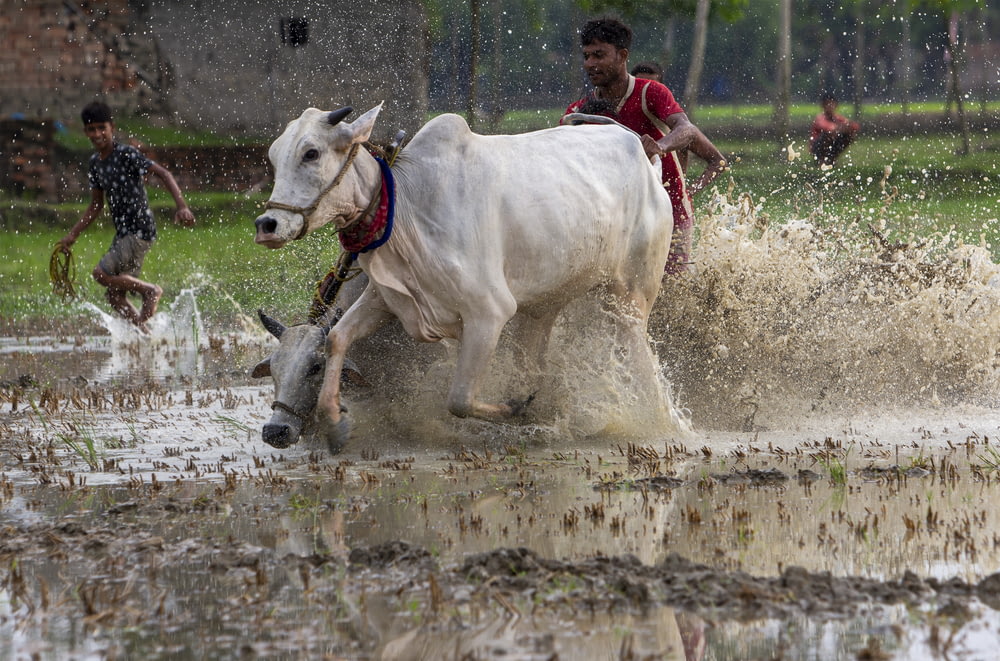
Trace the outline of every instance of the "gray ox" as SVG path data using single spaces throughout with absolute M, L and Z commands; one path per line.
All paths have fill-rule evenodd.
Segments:
M 645 334 L 648 316 L 659 290 L 672 230 L 671 204 L 637 137 L 615 126 L 558 127 L 522 135 L 482 136 L 472 133 L 463 118 L 446 113 L 431 120 L 414 137 L 395 162 L 395 214 L 391 234 L 377 226 L 386 176 L 376 159 L 360 146 L 369 139 L 381 105 L 350 123 L 343 121 L 352 108 L 326 112 L 311 108 L 290 123 L 268 151 L 276 179 L 266 212 L 256 219 L 256 243 L 277 249 L 331 222 L 342 234 L 385 242 L 371 252 L 361 252 L 358 261 L 371 283 L 326 336 L 326 365 L 316 405 L 318 422 L 332 447 L 347 440 L 341 400 L 341 373 L 350 344 L 395 316 L 410 336 L 428 343 L 450 338 L 459 342 L 456 366 L 446 405 L 452 414 L 497 422 L 510 421 L 523 408 L 516 403 L 488 403 L 477 396 L 504 325 L 517 313 L 521 316 L 519 339 L 536 377 L 556 316 L 567 303 L 601 286 L 622 324 L 625 350 L 637 372 L 652 376 L 657 368 Z
M 275 389 L 271 418 L 262 427 L 262 440 L 275 447 L 284 448 L 296 443 L 300 437 L 310 437 L 315 430 L 315 408 L 326 364 L 326 336 L 330 329 L 367 286 L 368 278 L 362 274 L 343 284 L 336 299 L 310 312 L 311 322 L 287 326 L 259 310 L 259 316 L 264 328 L 279 340 L 279 346 L 252 369 L 253 378 L 272 377 Z M 415 376 L 424 372 L 433 361 L 444 357 L 440 351 L 416 351 L 398 324 L 394 323 L 385 326 L 376 333 L 353 346 L 351 352 L 355 360 L 345 359 L 343 383 L 357 387 L 362 394 L 369 396 L 374 392 L 386 393 L 399 389 L 400 384 L 412 382 Z M 336 451 L 339 446 L 335 445 L 330 449 Z
M 275 387 L 275 398 L 272 404 L 272 417 L 262 426 L 262 438 L 268 444 L 278 448 L 283 448 L 297 442 L 302 435 L 314 432 L 316 403 L 326 365 L 326 335 L 342 314 L 342 309 L 331 305 L 310 322 L 288 327 L 259 310 L 258 314 L 265 329 L 280 341 L 277 349 L 253 368 L 251 376 L 257 378 L 272 376 Z M 356 300 L 361 292 L 349 282 L 344 298 L 349 304 Z M 357 374 L 352 364 L 345 363 L 345 369 Z M 366 278 L 362 285 L 367 285 Z

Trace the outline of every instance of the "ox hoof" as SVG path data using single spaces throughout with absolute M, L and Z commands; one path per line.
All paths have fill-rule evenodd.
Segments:
M 537 394 L 537 390 L 525 399 L 521 400 L 509 400 L 506 404 L 511 408 L 511 417 L 523 417 L 526 413 L 528 407 L 533 401 Z
M 341 407 L 339 419 L 335 421 L 326 417 L 320 424 L 319 437 L 325 440 L 328 449 L 331 454 L 337 454 L 341 452 L 349 439 L 351 428 L 346 408 Z
M 268 423 L 263 426 L 262 431 L 262 438 L 264 442 L 275 448 L 281 449 L 289 447 L 296 442 L 297 436 L 293 434 L 289 425 L 283 424 Z

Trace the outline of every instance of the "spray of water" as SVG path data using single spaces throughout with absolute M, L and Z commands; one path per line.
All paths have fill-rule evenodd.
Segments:
M 948 405 L 960 402 L 992 405 L 1000 392 L 1000 337 L 995 331 L 1000 321 L 1000 271 L 985 247 L 965 244 L 948 233 L 931 234 L 919 240 L 896 241 L 886 223 L 877 219 L 851 233 L 841 227 L 821 227 L 807 219 L 795 219 L 775 227 L 747 195 L 732 200 L 720 195 L 705 219 L 695 254 L 696 272 L 665 287 L 650 325 L 670 377 L 697 425 L 713 428 L 753 430 L 791 424 L 809 414 Z
M 111 353 L 98 376 L 103 379 L 126 377 L 133 380 L 139 377 L 157 379 L 168 376 L 189 377 L 199 375 L 202 371 L 202 351 L 208 347 L 208 340 L 197 303 L 195 289 L 186 289 L 181 291 L 165 310 L 161 310 L 148 321 L 149 334 L 145 334 L 123 319 L 106 312 L 92 303 L 84 302 L 80 304 L 83 311 L 97 319 L 108 331 L 111 337 L 110 349 Z

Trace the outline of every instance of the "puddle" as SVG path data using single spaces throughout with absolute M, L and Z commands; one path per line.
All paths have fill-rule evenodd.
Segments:
M 0 656 L 181 658 L 197 651 L 215 658 L 331 656 L 347 658 L 553 658 L 685 658 L 677 645 L 687 627 L 701 634 L 706 659 L 768 658 L 778 648 L 789 658 L 853 658 L 874 645 L 889 658 L 989 658 L 1000 624 L 996 612 L 978 601 L 978 585 L 1000 567 L 996 503 L 1000 483 L 987 463 L 1000 418 L 985 410 L 965 410 L 966 422 L 949 430 L 931 415 L 907 428 L 877 420 L 825 425 L 825 434 L 710 432 L 684 442 L 615 446 L 577 442 L 555 448 L 527 443 L 428 448 L 363 446 L 335 456 L 305 444 L 279 452 L 259 442 L 269 394 L 265 386 L 234 385 L 226 388 L 181 390 L 158 389 L 131 404 L 122 388 L 122 404 L 84 413 L 64 399 L 54 413 L 4 406 L 4 467 L 0 489 L 0 627 L 5 633 Z M 59 437 L 94 437 L 96 467 Z M 793 598 L 777 583 L 802 576 L 810 587 Z M 831 577 L 856 577 L 860 585 L 828 583 Z M 917 588 L 900 588 L 911 574 Z

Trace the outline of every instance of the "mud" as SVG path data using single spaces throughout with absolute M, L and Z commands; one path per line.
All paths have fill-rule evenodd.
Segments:
M 358 434 L 340 456 L 306 442 L 279 452 L 259 440 L 274 391 L 247 373 L 274 345 L 254 324 L 205 329 L 191 306 L 159 321 L 153 340 L 136 338 L 102 318 L 109 336 L 59 330 L 0 342 L 0 658 L 661 659 L 991 659 L 1000 642 L 1000 452 L 995 328 L 996 268 L 977 247 L 948 245 L 904 250 L 886 267 L 882 246 L 817 232 L 804 224 L 769 229 L 750 203 L 721 206 L 702 228 L 699 271 L 666 292 L 651 333 L 679 408 L 692 430 L 649 428 L 623 416 L 611 423 L 600 413 L 633 393 L 614 367 L 615 354 L 597 342 L 599 318 L 578 338 L 564 324 L 554 345 L 578 353 L 556 357 L 534 419 L 523 425 L 491 425 L 449 418 L 441 404 L 449 366 L 445 358 L 407 392 L 353 392 L 351 401 Z M 517 375 L 500 372 L 494 392 L 517 383 Z
M 1000 419 L 982 410 L 965 412 L 972 423 L 945 431 L 932 416 L 910 430 L 857 422 L 821 439 L 801 433 L 713 433 L 689 442 L 646 444 L 569 443 L 557 448 L 498 440 L 477 447 L 368 445 L 335 457 L 304 445 L 280 453 L 260 444 L 254 421 L 266 417 L 267 387 L 199 387 L 191 400 L 154 382 L 137 390 L 69 379 L 58 389 L 19 384 L 6 388 L 0 490 L 0 627 L 11 634 L 3 655 L 11 658 L 85 656 L 100 658 L 433 658 L 774 658 L 781 649 L 787 658 L 921 658 L 986 658 L 1000 621 L 1000 543 L 992 504 L 999 495 L 991 444 L 982 430 L 1000 428 Z M 96 464 L 61 440 L 86 420 L 95 430 Z

